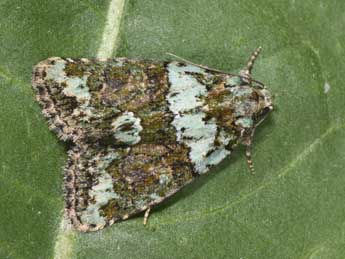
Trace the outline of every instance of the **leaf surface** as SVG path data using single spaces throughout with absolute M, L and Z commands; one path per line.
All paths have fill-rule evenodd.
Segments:
M 0 3 L 0 140 L 0 180 L 0 258 L 80 258 L 342 258 L 345 253 L 345 172 L 345 93 L 341 72 L 345 69 L 344 1 L 256 1 L 202 0 L 188 1 L 128 0 L 116 19 L 110 19 L 109 10 L 114 2 L 121 8 L 121 1 L 27 1 L 6 0 Z M 34 99 L 30 85 L 32 65 L 49 56 L 94 57 L 110 51 L 101 51 L 108 38 L 103 36 L 107 28 L 112 28 L 111 32 L 121 31 L 112 46 L 112 56 L 142 57 L 162 60 L 170 58 L 163 53 L 170 52 L 196 63 L 231 72 L 239 72 L 255 47 L 262 46 L 264 50 L 253 70 L 255 79 L 264 82 L 275 96 L 274 102 L 275 110 L 256 132 L 253 154 L 257 174 L 249 175 L 242 148 L 238 148 L 233 155 L 207 175 L 200 178 L 152 211 L 148 225 L 144 228 L 141 215 L 98 232 L 86 234 L 65 231 L 60 228 L 63 206 L 62 190 L 62 168 L 66 159 L 66 148 L 49 130 Z

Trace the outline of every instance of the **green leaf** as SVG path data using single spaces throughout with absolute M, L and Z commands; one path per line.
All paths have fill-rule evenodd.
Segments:
M 122 0 L 102 1 L 83 0 L 47 1 L 40 0 L 32 1 L 4 0 L 0 2 L 0 153 L 0 258 L 7 258 L 343 258 L 345 251 L 345 170 L 345 92 L 341 73 L 345 68 L 345 42 L 344 21 L 345 1 L 302 1 L 268 1 L 198 0 L 191 1 L 127 0 L 122 13 Z M 263 51 L 254 68 L 254 78 L 265 83 L 275 96 L 274 103 L 276 109 L 257 131 L 253 151 L 257 175 L 249 175 L 242 148 L 238 148 L 233 155 L 207 175 L 200 178 L 152 211 L 148 225 L 143 227 L 141 215 L 95 233 L 79 233 L 63 228 L 62 168 L 66 159 L 66 148 L 48 129 L 30 86 L 32 65 L 50 56 L 92 57 L 97 56 L 122 56 L 167 59 L 165 52 L 171 52 L 194 62 L 235 73 L 242 68 L 253 50 L 262 45 Z

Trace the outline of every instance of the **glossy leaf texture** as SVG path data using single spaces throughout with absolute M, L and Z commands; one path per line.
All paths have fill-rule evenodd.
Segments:
M 76 0 L 29 1 L 3 0 L 0 4 L 0 202 L 0 258 L 342 258 L 345 253 L 345 172 L 345 91 L 342 74 L 345 69 L 345 43 L 344 20 L 345 2 L 313 0 L 299 1 L 218 0 L 214 1 L 200 0 L 188 1 L 128 0 L 124 2 L 117 0 L 108 1 Z M 63 208 L 62 169 L 66 160 L 67 146 L 60 142 L 48 129 L 30 86 L 32 66 L 41 60 L 51 56 L 79 57 L 122 56 L 163 60 L 171 58 L 164 53 L 171 52 L 194 62 L 230 72 L 237 72 L 243 67 L 251 53 L 257 46 L 263 46 L 263 51 L 253 70 L 255 79 L 264 82 L 274 95 L 275 110 L 256 132 L 253 154 L 257 175 L 250 175 L 246 164 L 243 148 L 238 148 L 231 157 L 153 210 L 147 226 L 142 226 L 142 215 L 112 226 L 96 233 L 78 233 L 60 228 Z M 116 37 L 108 37 L 106 31 Z

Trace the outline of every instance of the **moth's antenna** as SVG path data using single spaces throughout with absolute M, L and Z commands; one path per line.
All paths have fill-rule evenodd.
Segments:
M 207 70 L 221 73 L 230 75 L 235 76 L 237 75 L 233 74 L 220 70 L 211 68 L 209 68 L 209 67 L 197 64 L 183 58 L 171 53 L 167 52 L 166 53 L 166 54 L 181 60 L 189 64 L 202 68 Z
M 260 53 L 262 49 L 262 47 L 258 47 L 253 53 L 249 59 L 246 66 L 244 70 L 243 69 L 241 74 L 248 75 L 246 76 L 250 77 L 252 69 L 254 65 L 254 63 Z
M 207 70 L 224 74 L 227 74 L 233 76 L 238 76 L 245 79 L 255 82 L 262 86 L 264 86 L 264 84 L 259 81 L 251 79 L 250 76 L 250 74 L 234 74 L 224 71 L 220 70 L 197 64 L 183 58 L 171 53 L 167 52 L 166 53 L 166 54 L 178 59 L 179 59 L 189 64 L 202 68 Z M 261 47 L 257 49 L 257 50 L 253 55 L 259 50 L 260 53 Z M 251 62 L 253 63 L 256 57 L 255 57 L 253 61 Z M 246 69 L 242 71 L 242 72 L 248 69 L 246 67 Z M 259 54 L 258 52 L 256 56 Z M 249 62 L 248 63 L 249 65 Z

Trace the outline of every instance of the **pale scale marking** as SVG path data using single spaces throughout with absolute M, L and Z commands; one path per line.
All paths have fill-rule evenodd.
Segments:
M 99 157 L 93 158 L 99 167 L 95 170 L 99 173 L 98 178 L 98 184 L 93 186 L 89 192 L 89 196 L 96 202 L 89 204 L 85 211 L 82 212 L 80 217 L 81 217 L 82 222 L 89 224 L 102 225 L 106 223 L 103 217 L 100 215 L 99 210 L 104 205 L 108 204 L 109 200 L 119 198 L 118 194 L 115 193 L 113 189 L 113 184 L 111 175 L 107 173 L 106 169 L 113 160 L 117 158 L 117 153 L 113 152 L 103 157 Z
M 60 84 L 64 83 L 67 85 L 63 89 L 63 93 L 67 96 L 75 96 L 78 101 L 86 101 L 86 105 L 88 103 L 91 97 L 89 92 L 89 88 L 87 86 L 87 80 L 88 76 L 85 75 L 81 78 L 76 76 L 68 77 L 64 70 L 66 65 L 66 61 L 62 59 L 58 59 L 53 66 L 48 67 L 46 72 L 47 74 L 46 79 L 50 79 Z
M 67 96 L 74 96 L 76 97 L 78 101 L 85 100 L 88 102 L 89 101 L 91 97 L 89 92 L 89 88 L 87 86 L 87 78 L 89 77 L 84 75 L 82 78 L 77 77 L 67 78 L 66 80 L 67 88 L 66 86 L 63 90 L 63 93 Z
M 113 121 L 111 125 L 112 125 L 115 139 L 121 142 L 125 143 L 129 145 L 133 145 L 139 143 L 141 139 L 140 134 L 139 136 L 140 133 L 143 129 L 140 123 L 141 122 L 140 118 L 135 117 L 133 112 L 124 112 L 124 113 Z M 122 131 L 120 127 L 126 124 L 131 124 L 131 128 L 130 130 Z
M 125 0 L 112 0 L 109 5 L 108 10 L 106 25 L 103 34 L 102 40 L 100 46 L 98 50 L 97 57 L 102 58 L 109 58 L 113 53 L 115 49 L 115 43 L 116 43 L 120 25 L 120 21 L 122 16 L 124 5 Z M 73 247 L 66 242 L 62 242 L 66 239 L 71 240 L 73 239 L 73 235 L 64 229 L 60 229 L 55 243 L 54 252 L 54 259 L 65 258 L 63 259 L 71 258 L 73 253 Z M 61 225 L 65 224 L 67 219 L 64 217 L 62 217 Z
M 205 73 L 204 69 L 192 65 L 180 66 L 175 62 L 171 62 L 168 66 L 168 73 L 170 85 L 169 93 L 167 97 L 168 99 L 170 111 L 175 115 L 172 123 L 177 132 L 177 140 L 186 144 L 190 149 L 190 160 L 194 163 L 196 171 L 200 174 L 207 172 L 209 165 L 216 165 L 228 155 L 230 154 L 230 151 L 226 150 L 223 145 L 219 147 L 214 147 L 214 142 L 217 132 L 217 126 L 215 122 L 211 120 L 207 123 L 203 120 L 207 115 L 199 109 L 205 104 L 199 97 L 207 94 L 206 86 L 201 84 L 192 76 L 184 73 L 187 72 Z M 206 156 L 209 152 L 213 152 L 207 156 Z
M 47 72 L 46 79 L 50 79 L 55 81 L 60 84 L 64 82 L 65 80 L 65 75 L 64 68 L 65 70 L 66 61 L 61 59 L 57 59 L 56 61 L 55 59 L 55 64 L 47 69 L 46 74 Z

